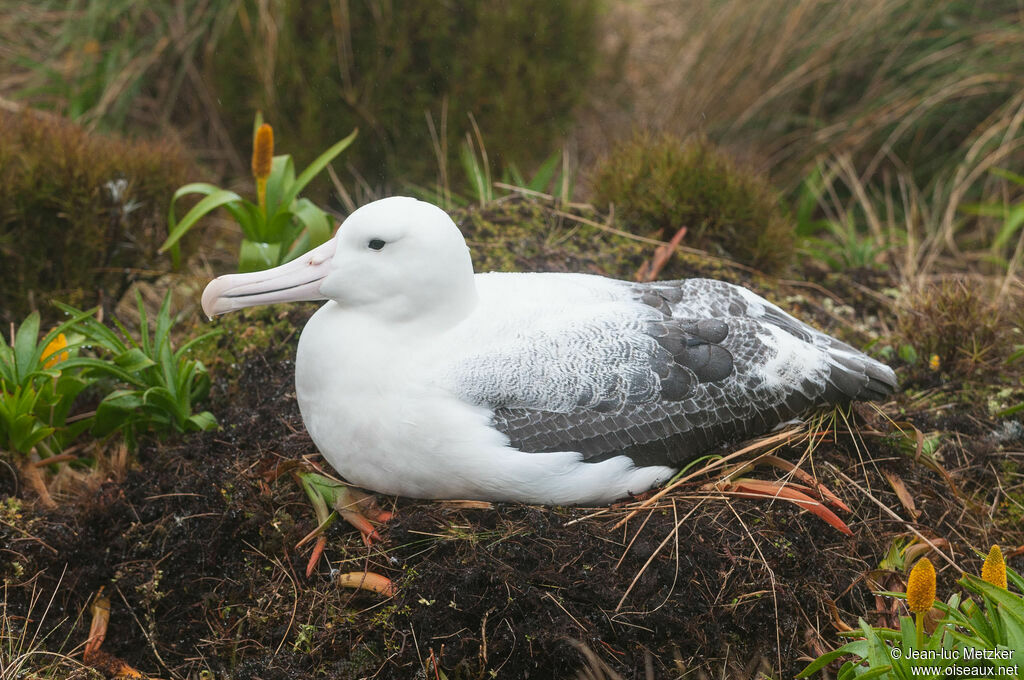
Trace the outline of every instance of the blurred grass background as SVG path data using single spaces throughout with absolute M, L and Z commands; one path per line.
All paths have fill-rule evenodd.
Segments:
M 861 0 L 849 4 L 823 0 L 695 0 L 683 3 L 648 0 L 533 0 L 504 4 L 466 0 L 448 4 L 375 0 L 307 4 L 292 0 L 177 0 L 160 3 L 125 0 L 5 2 L 0 6 L 0 106 L 12 110 L 26 105 L 68 117 L 90 130 L 174 140 L 191 150 L 214 178 L 246 178 L 252 115 L 260 109 L 300 166 L 356 126 L 363 132 L 339 173 L 357 203 L 420 186 L 459 192 L 473 179 L 459 155 L 468 142 L 493 178 L 512 168 L 529 172 L 562 148 L 574 172 L 575 199 L 593 200 L 592 183 L 613 148 L 640 132 L 703 139 L 773 185 L 801 237 L 823 236 L 839 251 L 867 253 L 847 264 L 893 265 L 909 280 L 942 265 L 1015 277 L 1021 257 L 1021 229 L 1002 239 L 1010 212 L 1020 201 L 1021 186 L 991 169 L 1021 170 L 1024 109 L 1024 10 L 1019 0 Z M 316 199 L 336 201 L 326 178 L 312 189 Z

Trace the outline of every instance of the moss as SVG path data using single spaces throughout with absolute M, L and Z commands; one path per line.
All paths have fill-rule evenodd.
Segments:
M 88 306 L 101 300 L 114 305 L 132 281 L 149 271 L 168 267 L 170 261 L 156 251 L 167 235 L 166 213 L 173 191 L 195 176 L 182 152 L 171 142 L 142 142 L 104 135 L 92 135 L 71 123 L 26 113 L 21 115 L 0 114 L 0 251 L 4 260 L 0 272 L 0 321 L 20 321 L 34 305 L 47 314 L 50 300 L 55 298 L 77 306 Z
M 593 174 L 593 188 L 598 205 L 612 204 L 617 217 L 628 227 L 668 240 L 683 226 L 687 227 L 684 243 L 769 272 L 778 272 L 790 263 L 794 250 L 793 226 L 786 217 L 772 188 L 759 176 L 738 166 L 705 140 L 682 141 L 669 135 L 657 136 L 640 134 L 617 148 L 597 166 Z
M 472 112 L 481 128 L 490 158 L 499 166 L 509 160 L 529 164 L 549 152 L 554 139 L 565 130 L 592 71 L 596 56 L 596 0 L 529 0 L 513 3 L 466 0 L 454 3 L 382 3 L 369 0 L 341 3 L 308 3 L 288 0 L 272 4 L 265 17 L 241 8 L 220 44 L 208 57 L 207 72 L 235 142 L 242 148 L 250 148 L 252 111 L 260 109 L 301 165 L 358 126 L 362 134 L 346 156 L 373 187 L 397 186 L 400 178 L 432 185 L 439 170 L 426 114 L 448 139 L 449 166 L 455 169 L 459 142 L 471 128 L 467 115 Z M 441 130 L 442 112 L 446 111 L 447 130 Z M 269 43 L 263 32 L 272 30 L 273 40 Z

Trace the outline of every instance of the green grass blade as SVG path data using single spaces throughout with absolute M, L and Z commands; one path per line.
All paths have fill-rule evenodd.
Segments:
M 353 142 L 358 133 L 358 127 L 349 135 L 335 144 L 318 157 L 302 172 L 283 197 L 282 206 L 290 206 L 292 202 L 311 180 L 324 169 L 327 165 Z

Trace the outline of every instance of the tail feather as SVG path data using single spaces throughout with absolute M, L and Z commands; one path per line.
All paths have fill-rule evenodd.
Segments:
M 895 374 L 891 368 L 859 352 L 849 352 L 844 349 L 830 351 L 829 356 L 831 367 L 829 378 L 829 388 L 825 397 L 838 402 L 846 402 L 855 400 L 868 401 L 884 400 L 893 394 L 898 386 Z

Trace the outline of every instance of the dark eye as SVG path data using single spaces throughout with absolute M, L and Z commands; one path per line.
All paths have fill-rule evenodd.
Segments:
M 386 244 L 384 240 L 375 238 L 368 242 L 368 247 L 373 250 L 378 251 L 382 249 Z

